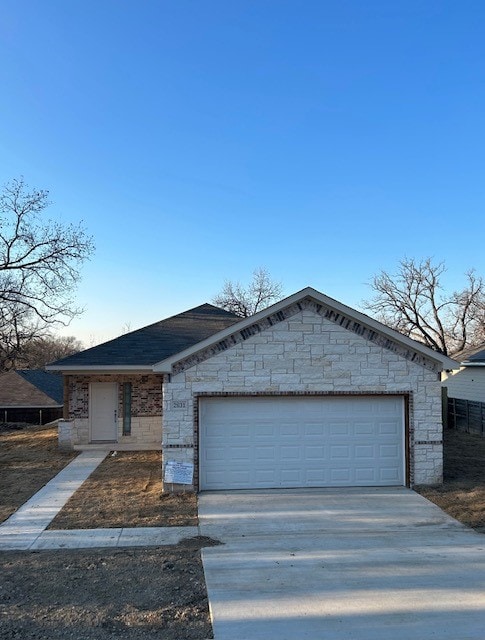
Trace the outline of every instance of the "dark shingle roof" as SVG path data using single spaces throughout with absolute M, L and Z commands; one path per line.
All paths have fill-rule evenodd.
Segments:
M 209 304 L 204 304 L 195 308 L 119 337 L 110 341 L 57 361 L 49 366 L 55 366 L 61 369 L 65 366 L 121 366 L 153 365 L 165 359 L 190 347 L 241 320 L 241 318 L 225 310 Z
M 459 362 L 463 363 L 467 362 L 474 363 L 485 363 L 485 343 L 481 343 L 481 344 L 469 347 L 453 355 L 453 359 L 457 360 Z
M 62 376 L 54 372 L 48 372 L 41 369 L 35 369 L 31 370 L 17 370 L 17 373 L 21 376 L 28 382 L 61 405 L 63 404 L 63 383 Z
M 481 362 L 485 363 L 485 349 L 483 349 L 469 356 L 466 361 L 469 362 Z

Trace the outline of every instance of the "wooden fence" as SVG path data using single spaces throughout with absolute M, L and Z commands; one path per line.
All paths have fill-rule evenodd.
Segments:
M 0 407 L 0 424 L 5 423 L 26 423 L 36 425 L 43 425 L 62 417 L 63 413 L 63 408 L 6 408 Z
M 452 428 L 469 433 L 480 435 L 485 438 L 485 403 L 454 398 L 447 398 L 447 417 L 445 425 Z

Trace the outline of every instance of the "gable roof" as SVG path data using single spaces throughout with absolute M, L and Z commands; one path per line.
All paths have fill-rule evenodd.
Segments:
M 285 309 L 309 299 L 324 307 L 331 316 L 335 315 L 342 326 L 369 339 L 376 335 L 380 337 L 379 343 L 387 343 L 386 347 L 395 349 L 399 346 L 401 354 L 409 355 L 409 359 L 417 362 L 416 355 L 420 356 L 422 361 L 428 360 L 434 363 L 438 371 L 457 368 L 458 363 L 452 359 L 388 327 L 376 320 L 321 293 L 310 286 L 259 312 L 248 318 L 239 319 L 238 323 L 220 332 L 209 337 L 201 342 L 171 356 L 160 362 L 152 368 L 156 372 L 171 373 L 173 365 L 198 353 L 222 345 L 221 350 L 236 343 L 236 334 L 244 340 L 252 334 L 252 328 L 265 319 L 269 319 L 271 324 L 279 319 L 279 315 Z
M 266 322 L 270 324 L 283 319 L 283 310 L 309 300 L 322 307 L 329 318 L 339 322 L 342 326 L 401 354 L 415 362 L 431 362 L 437 371 L 458 368 L 458 363 L 447 356 L 433 350 L 418 342 L 399 333 L 368 316 L 324 295 L 310 286 L 247 318 L 242 318 L 210 304 L 206 304 L 148 326 L 87 350 L 75 354 L 47 366 L 47 370 L 100 372 L 119 371 L 148 371 L 160 373 L 173 373 L 173 365 L 203 352 L 207 357 L 227 348 L 241 339 L 245 340 L 259 330 L 259 323 Z
M 41 370 L 18 370 L 4 373 L 0 375 L 0 407 L 5 408 L 9 408 L 20 407 L 25 408 L 63 406 L 63 383 L 62 376 L 56 373 L 48 372 Z
M 454 354 L 453 358 L 465 366 L 469 366 L 473 365 L 478 366 L 485 366 L 485 342 L 465 349 L 461 351 Z
M 240 321 L 241 317 L 208 303 L 197 307 L 153 324 L 123 335 L 107 342 L 69 356 L 47 366 L 46 370 L 78 370 L 99 368 L 128 368 L 152 370 L 154 364 L 190 347 Z

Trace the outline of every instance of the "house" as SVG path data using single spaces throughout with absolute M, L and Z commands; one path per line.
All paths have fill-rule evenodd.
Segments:
M 443 376 L 443 386 L 447 388 L 447 394 L 449 398 L 454 398 L 471 401 L 485 403 L 485 342 L 457 353 L 452 357 L 455 361 L 459 362 L 459 366 L 448 372 L 445 372 Z
M 458 366 L 453 360 L 394 331 L 367 316 L 309 287 L 248 318 L 239 318 L 208 303 L 54 363 L 47 369 L 62 371 L 65 380 L 66 422 L 61 434 L 62 444 L 77 448 L 102 447 L 110 449 L 161 448 L 164 461 L 194 463 L 194 490 L 311 487 L 434 484 L 442 481 L 441 371 Z
M 62 378 L 59 374 L 38 369 L 32 370 L 14 370 L 0 374 L 0 422 L 25 422 L 33 424 L 45 424 L 61 417 L 63 413 L 63 383 Z

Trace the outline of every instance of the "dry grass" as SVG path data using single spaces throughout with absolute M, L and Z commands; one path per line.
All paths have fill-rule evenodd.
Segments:
M 66 550 L 27 552 L 5 552 L 0 555 L 0 637 L 4 640 L 113 640 L 118 637 L 127 640 L 203 640 L 213 637 L 209 615 L 206 589 L 200 553 L 200 547 L 212 545 L 212 540 L 190 539 L 175 546 L 154 548 Z
M 75 493 L 49 526 L 50 529 L 60 529 L 133 527 L 186 526 L 197 525 L 197 501 L 194 493 L 176 494 L 162 494 L 161 451 L 138 451 L 136 452 L 119 452 L 115 455 L 109 455 L 85 482 Z
M 61 452 L 58 448 L 57 439 L 57 428 L 51 427 L 30 426 L 19 430 L 8 429 L 0 431 L 0 523 L 5 520 L 61 470 L 77 454 Z
M 444 444 L 444 485 L 433 487 L 416 487 L 417 491 L 456 519 L 480 532 L 485 532 L 485 438 L 453 430 L 446 430 Z

